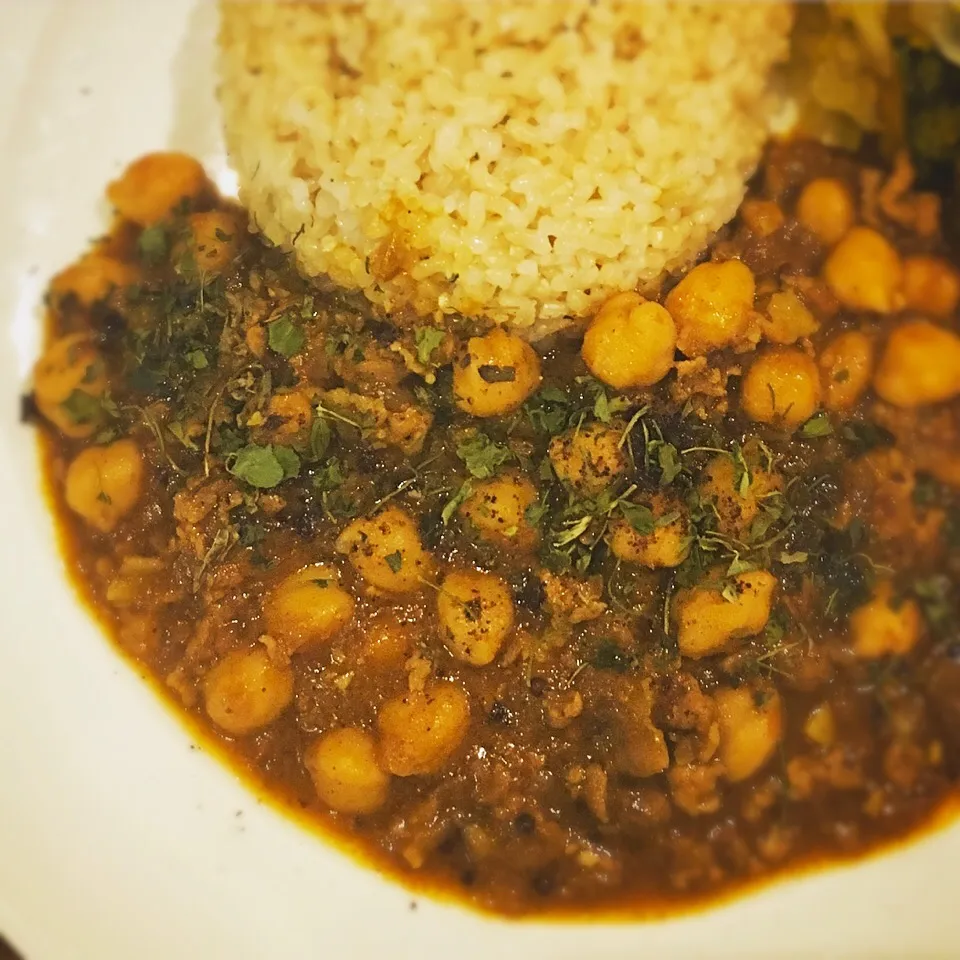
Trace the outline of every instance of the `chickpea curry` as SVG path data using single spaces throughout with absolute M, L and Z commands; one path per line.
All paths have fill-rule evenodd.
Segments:
M 850 856 L 919 827 L 952 798 L 960 761 L 960 337 L 957 332 L 960 275 L 941 237 L 938 196 L 913 190 L 911 165 L 901 156 L 890 170 L 805 142 L 773 146 L 738 216 L 699 263 L 650 299 L 628 291 L 606 302 L 584 332 L 531 345 L 510 332 L 456 316 L 443 329 L 412 317 L 380 315 L 338 291 L 302 281 L 286 256 L 249 232 L 243 211 L 218 197 L 197 162 L 176 153 L 141 158 L 108 188 L 115 227 L 49 286 L 49 336 L 24 412 L 42 427 L 46 470 L 77 582 L 125 652 L 152 673 L 257 779 L 403 877 L 504 913 L 581 909 L 663 910 L 814 858 Z

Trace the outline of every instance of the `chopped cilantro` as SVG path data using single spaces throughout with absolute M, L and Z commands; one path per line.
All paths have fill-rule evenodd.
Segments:
M 146 228 L 141 233 L 137 242 L 138 252 L 142 260 L 149 265 L 157 265 L 166 258 L 168 251 L 168 242 L 165 228 L 160 223 Z
M 80 425 L 93 423 L 99 418 L 102 412 L 102 405 L 100 399 L 82 390 L 74 389 L 66 399 L 60 403 L 60 407 L 75 424 Z
M 403 557 L 400 551 L 398 550 L 390 554 L 386 555 L 385 560 L 391 571 L 395 574 L 399 572 L 403 564 Z
M 268 325 L 268 342 L 270 349 L 284 357 L 289 358 L 297 354 L 303 349 L 305 342 L 305 336 L 300 326 L 296 324 L 288 316 L 282 316 Z
M 296 453 L 288 447 L 269 445 L 248 444 L 229 457 L 227 468 L 232 475 L 258 489 L 270 489 L 280 484 L 283 480 L 298 476 L 300 468 L 300 460 Z
M 471 475 L 478 479 L 485 479 L 494 475 L 498 469 L 514 456 L 506 446 L 495 442 L 487 435 L 479 431 L 471 437 L 458 445 L 456 451 L 457 455 L 464 463 Z
M 821 412 L 816 414 L 806 421 L 801 428 L 800 432 L 803 437 L 808 438 L 818 438 L 832 435 L 834 431 L 833 426 L 827 413 Z
M 461 486 L 454 496 L 445 504 L 441 512 L 441 519 L 444 526 L 448 525 L 453 516 L 459 508 L 469 497 L 472 493 L 473 489 L 471 481 L 467 479 Z
M 621 501 L 619 505 L 620 510 L 635 531 L 642 535 L 648 535 L 654 532 L 656 525 L 655 519 L 650 508 L 644 505 Z
M 321 417 L 316 417 L 311 428 L 309 445 L 310 459 L 315 462 L 321 460 L 328 450 L 332 437 L 332 431 L 328 421 Z
M 416 328 L 414 335 L 418 362 L 425 366 L 429 365 L 434 351 L 443 341 L 445 337 L 444 331 L 435 327 L 425 326 Z
M 186 354 L 186 360 L 194 370 L 201 370 L 205 369 L 210 365 L 207 357 L 203 350 L 199 349 L 195 349 Z
M 335 457 L 330 457 L 313 475 L 312 482 L 314 487 L 323 492 L 335 491 L 343 482 L 345 477 L 340 461 Z

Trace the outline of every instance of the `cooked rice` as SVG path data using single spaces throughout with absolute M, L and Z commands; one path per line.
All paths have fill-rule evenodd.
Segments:
M 365 294 L 390 313 L 481 315 L 536 337 L 582 318 L 614 291 L 648 287 L 701 254 L 712 234 L 735 214 L 768 133 L 770 69 L 787 54 L 791 9 L 780 3 L 641 4 L 630 0 L 367 0 L 363 3 L 226 2 L 223 7 L 221 93 L 228 145 L 241 180 L 241 198 L 266 238 L 295 251 L 302 272 Z

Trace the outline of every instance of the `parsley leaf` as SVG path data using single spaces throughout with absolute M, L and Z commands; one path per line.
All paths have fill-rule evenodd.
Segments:
M 321 460 L 328 450 L 332 437 L 332 430 L 327 420 L 321 417 L 316 417 L 311 428 L 309 446 L 310 457 L 313 461 L 317 461 Z
M 803 437 L 808 438 L 815 438 L 833 435 L 834 429 L 827 412 L 821 412 L 816 414 L 806 421 L 803 425 L 800 432 Z
M 443 341 L 445 337 L 444 331 L 435 327 L 425 326 L 416 328 L 414 335 L 418 362 L 425 366 L 429 365 L 433 352 Z
M 275 487 L 284 480 L 299 475 L 300 461 L 296 453 L 288 447 L 269 445 L 248 444 L 231 457 L 227 467 L 228 471 L 239 479 L 258 489 L 269 489 Z
M 444 526 L 448 525 L 450 520 L 462 504 L 469 498 L 473 491 L 473 487 L 471 481 L 467 479 L 461 486 L 457 492 L 444 506 L 441 512 L 441 519 Z
M 82 390 L 74 389 L 65 400 L 61 402 L 60 407 L 75 424 L 80 425 L 93 423 L 100 418 L 102 410 L 101 401 L 96 397 Z
M 303 349 L 306 339 L 302 329 L 287 316 L 283 316 L 268 325 L 268 342 L 270 349 L 284 357 L 289 358 L 297 354 Z
M 642 535 L 648 535 L 653 533 L 656 526 L 655 518 L 650 508 L 644 505 L 620 501 L 619 506 L 620 510 L 635 531 Z
M 660 486 L 670 485 L 682 471 L 683 467 L 678 450 L 673 443 L 660 443 L 657 449 L 657 458 L 661 471 Z
M 149 265 L 156 265 L 160 263 L 166 258 L 168 251 L 168 244 L 166 231 L 162 225 L 157 224 L 146 228 L 141 233 L 137 242 L 138 253 L 141 259 Z
M 506 446 L 495 442 L 482 432 L 477 432 L 474 436 L 458 445 L 456 451 L 457 455 L 464 463 L 471 475 L 478 479 L 485 479 L 493 476 L 502 465 L 512 459 L 513 454 Z

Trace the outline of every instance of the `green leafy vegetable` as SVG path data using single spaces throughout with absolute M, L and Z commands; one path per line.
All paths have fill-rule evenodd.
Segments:
M 270 489 L 280 484 L 283 480 L 298 476 L 300 468 L 300 460 L 296 453 L 288 447 L 269 445 L 248 444 L 229 457 L 227 468 L 232 475 L 258 489 Z
M 327 452 L 332 439 L 332 430 L 327 420 L 321 417 L 314 418 L 311 429 L 309 445 L 310 459 L 315 462 L 321 460 Z
M 268 344 L 270 349 L 284 357 L 289 358 L 297 354 L 303 349 L 305 342 L 305 335 L 300 326 L 287 316 L 282 316 L 268 325 Z
M 445 504 L 441 512 L 441 519 L 444 526 L 448 525 L 449 522 L 462 504 L 469 498 L 473 491 L 473 487 L 471 481 L 467 479 L 461 486 L 454 496 Z
M 444 331 L 435 327 L 425 326 L 416 328 L 414 335 L 418 362 L 425 366 L 430 364 L 433 352 L 444 341 L 445 335 Z
M 477 479 L 485 479 L 494 475 L 500 467 L 513 458 L 513 454 L 505 445 L 496 443 L 488 436 L 482 432 L 478 432 L 458 445 L 456 451 L 457 455 L 464 463 L 470 474 Z
M 75 424 L 80 425 L 89 424 L 98 420 L 102 413 L 102 404 L 100 399 L 82 390 L 74 389 L 65 400 L 61 402 L 60 407 Z
M 635 531 L 642 535 L 648 535 L 654 532 L 657 525 L 653 514 L 649 507 L 639 504 L 630 503 L 623 501 L 619 503 L 619 509 Z
M 205 369 L 210 365 L 207 357 L 203 350 L 199 349 L 195 349 L 187 353 L 185 358 L 191 367 L 196 370 L 201 370 Z
M 138 252 L 141 259 L 149 265 L 154 266 L 160 264 L 168 255 L 168 242 L 166 230 L 160 223 L 146 228 L 140 233 L 137 243 Z
M 398 550 L 390 554 L 386 555 L 385 560 L 387 564 L 393 573 L 398 573 L 403 565 L 403 558 L 401 552 Z
M 801 435 L 806 438 L 815 438 L 828 436 L 833 434 L 834 429 L 827 412 L 821 412 L 816 414 L 804 423 L 800 431 Z

